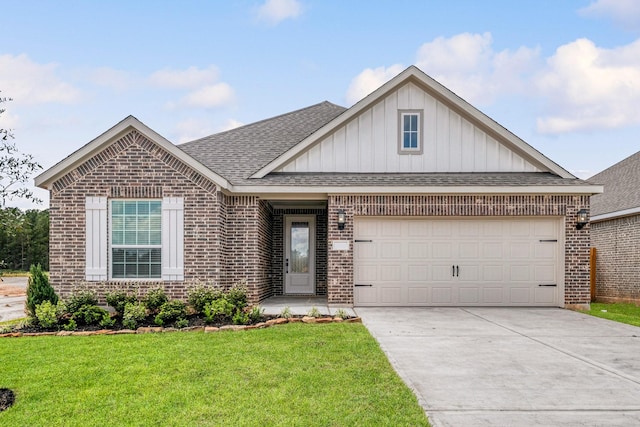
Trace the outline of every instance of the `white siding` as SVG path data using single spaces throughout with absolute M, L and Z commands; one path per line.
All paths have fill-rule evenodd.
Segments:
M 105 197 L 86 197 L 86 207 L 85 211 L 86 219 L 86 240 L 86 271 L 85 277 L 87 281 L 103 281 L 107 280 L 107 198 Z
M 162 203 L 162 280 L 167 281 L 180 281 L 184 280 L 184 226 L 183 203 L 183 198 L 177 198 L 165 197 Z
M 539 169 L 500 143 L 495 138 L 473 124 L 464 117 L 412 83 L 407 83 L 372 106 L 278 170 L 286 172 L 535 172 Z M 424 109 L 423 145 L 423 154 L 398 154 L 398 110 Z

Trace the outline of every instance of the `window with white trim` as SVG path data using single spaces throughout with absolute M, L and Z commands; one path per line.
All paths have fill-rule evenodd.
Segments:
M 166 197 L 161 200 L 153 199 L 112 199 L 109 203 L 106 197 L 86 197 L 86 281 L 127 280 L 145 280 L 184 281 L 184 203 L 182 197 Z
M 161 278 L 162 258 L 162 202 L 158 200 L 111 200 L 111 278 L 118 279 Z
M 421 154 L 423 150 L 422 143 L 422 110 L 399 110 L 399 153 L 404 154 Z

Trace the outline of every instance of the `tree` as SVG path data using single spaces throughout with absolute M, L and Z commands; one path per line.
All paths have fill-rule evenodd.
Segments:
M 57 304 L 59 299 L 49 282 L 48 278 L 42 269 L 40 265 L 31 265 L 30 272 L 30 276 L 28 282 L 27 291 L 26 308 L 28 313 L 31 317 L 35 317 L 36 311 L 36 306 L 46 301 L 50 301 L 53 305 Z
M 28 182 L 30 178 L 37 170 L 42 169 L 41 165 L 35 161 L 33 155 L 22 153 L 18 150 L 16 145 L 11 141 L 14 137 L 10 129 L 0 128 L 0 207 L 4 207 L 7 200 L 11 200 L 15 198 L 24 198 L 38 203 L 42 202 L 33 194 L 34 193 L 23 185 Z M 0 104 L 11 101 L 11 98 L 0 98 Z M 0 116 L 6 109 L 0 108 Z

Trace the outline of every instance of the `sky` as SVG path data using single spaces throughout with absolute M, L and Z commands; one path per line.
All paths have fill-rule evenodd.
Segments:
M 640 150 L 640 1 L 636 0 L 303 0 L 181 1 L 151 0 L 72 1 L 0 0 L 0 97 L 11 97 L 13 101 L 0 105 L 7 110 L 0 117 L 0 128 L 11 128 L 20 151 L 32 154 L 45 171 L 131 114 L 169 140 L 177 144 L 325 101 L 349 107 L 411 64 L 418 67 L 579 178 L 588 178 Z M 7 202 L 23 209 L 48 207 L 48 191 L 34 190 L 44 203 L 36 206 L 22 199 Z

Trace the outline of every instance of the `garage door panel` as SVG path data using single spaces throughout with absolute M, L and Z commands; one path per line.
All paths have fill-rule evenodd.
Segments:
M 356 284 L 372 285 L 355 288 L 355 305 L 454 305 L 486 305 L 497 306 L 558 305 L 562 289 L 560 264 L 562 251 L 560 232 L 564 230 L 561 219 L 503 218 L 499 219 L 355 218 L 354 277 Z M 557 285 L 539 288 L 540 284 Z M 371 242 L 358 242 L 359 238 Z

